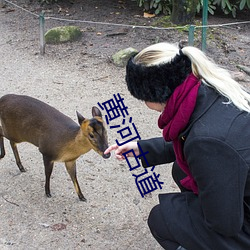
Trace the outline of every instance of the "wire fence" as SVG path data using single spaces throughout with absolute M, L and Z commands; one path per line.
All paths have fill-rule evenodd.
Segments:
M 246 24 L 250 24 L 250 21 L 233 22 L 229 23 L 218 24 L 200 25 L 187 25 L 181 26 L 165 27 L 145 26 L 137 25 L 121 24 L 105 22 L 101 22 L 85 20 L 71 19 L 61 18 L 49 16 L 45 16 L 44 12 L 37 14 L 22 7 L 8 0 L 2 0 L 2 1 L 15 7 L 16 8 L 28 13 L 38 18 L 39 18 L 40 26 L 40 53 L 43 55 L 45 52 L 45 43 L 44 34 L 45 30 L 44 26 L 45 24 L 45 20 L 51 20 L 67 22 L 81 23 L 97 25 L 104 25 L 113 26 L 124 27 L 134 29 L 136 28 L 141 29 L 165 30 L 169 30 L 188 29 L 189 31 L 189 35 L 188 39 L 189 45 L 193 45 L 194 43 L 194 33 L 196 29 L 222 27 Z M 205 42 L 207 41 L 202 41 Z

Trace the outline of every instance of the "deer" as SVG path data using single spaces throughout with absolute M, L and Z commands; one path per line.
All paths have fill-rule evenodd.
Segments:
M 22 173 L 26 171 L 21 162 L 17 147 L 17 143 L 27 142 L 32 144 L 37 147 L 42 155 L 45 172 L 45 193 L 47 197 L 51 197 L 50 186 L 50 179 L 55 162 L 64 162 L 67 171 L 70 176 L 77 194 L 81 201 L 87 201 L 82 193 L 77 179 L 76 168 L 76 160 L 82 155 L 88 152 L 92 149 L 105 159 L 110 158 L 110 153 L 104 155 L 104 151 L 108 148 L 108 142 L 107 131 L 102 116 L 101 111 L 95 106 L 92 107 L 92 118 L 88 119 L 84 117 L 77 111 L 76 112 L 79 125 L 70 118 L 48 104 L 30 96 L 12 94 L 8 94 L 0 97 L 0 120 L 1 124 L 0 129 L 0 160 L 5 156 L 4 138 L 8 139 L 12 148 L 17 166 Z

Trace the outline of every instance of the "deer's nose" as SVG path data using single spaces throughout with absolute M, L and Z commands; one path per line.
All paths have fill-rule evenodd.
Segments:
M 103 154 L 103 158 L 106 159 L 107 159 L 112 155 L 109 153 L 107 154 Z

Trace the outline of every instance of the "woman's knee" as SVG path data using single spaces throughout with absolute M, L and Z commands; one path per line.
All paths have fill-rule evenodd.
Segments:
M 178 249 L 176 248 L 180 245 L 176 243 L 168 229 L 164 221 L 164 219 L 161 213 L 160 209 L 160 205 L 159 204 L 152 208 L 152 209 L 149 215 L 148 220 L 148 225 L 153 236 L 164 249 Z
M 158 223 L 157 223 L 159 219 L 160 215 L 160 206 L 159 204 L 155 206 L 155 208 L 154 206 L 150 212 L 148 219 L 148 225 L 151 231 L 151 232 L 156 230 L 158 226 Z

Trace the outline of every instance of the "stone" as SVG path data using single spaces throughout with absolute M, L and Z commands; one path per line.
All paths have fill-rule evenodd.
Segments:
M 5 6 L 5 1 L 4 0 L 0 0 L 0 8 L 4 8 Z
M 231 74 L 232 78 L 236 81 L 246 81 L 246 74 L 243 72 L 231 72 Z
M 60 27 L 56 27 L 49 30 L 45 33 L 45 42 L 48 44 L 57 44 L 61 43 L 77 41 L 82 35 L 82 32 L 79 27 L 75 26 L 62 26 Z
M 135 49 L 130 47 L 119 51 L 112 56 L 113 63 L 117 66 L 121 67 L 125 67 L 130 57 L 134 55 L 139 52 Z

